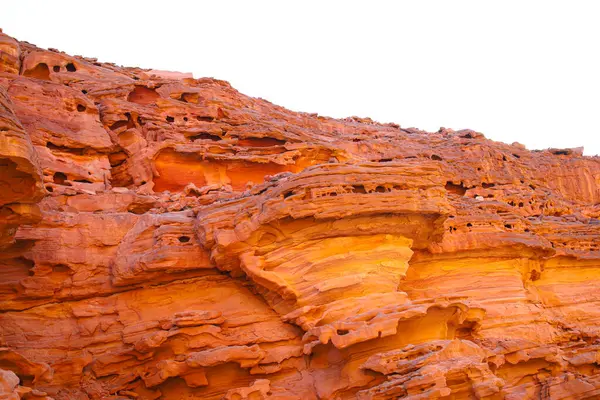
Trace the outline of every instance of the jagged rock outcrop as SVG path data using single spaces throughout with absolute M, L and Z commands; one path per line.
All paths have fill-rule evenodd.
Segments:
M 591 399 L 600 397 L 600 158 L 582 156 L 580 149 L 527 150 L 521 145 L 492 142 L 476 131 L 443 129 L 430 133 L 355 117 L 340 120 L 286 110 L 263 100 L 244 96 L 222 81 L 169 72 L 122 67 L 36 47 L 0 34 L 0 367 L 0 399 L 505 399 Z

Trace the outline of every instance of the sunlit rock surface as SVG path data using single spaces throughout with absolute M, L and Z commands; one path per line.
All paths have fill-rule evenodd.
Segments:
M 355 117 L 340 120 L 292 111 L 240 94 L 226 82 L 174 72 L 121 67 L 34 46 L 0 34 L 0 399 L 596 399 L 600 391 L 600 159 L 581 156 L 581 149 L 526 150 L 522 145 L 492 142 L 476 131 L 443 129 L 430 133 Z

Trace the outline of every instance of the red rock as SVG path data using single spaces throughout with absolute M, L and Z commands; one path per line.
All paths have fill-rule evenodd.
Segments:
M 600 397 L 600 158 L 583 156 L 581 148 L 528 151 L 522 145 L 493 142 L 477 131 L 445 129 L 430 133 L 357 117 L 340 120 L 292 111 L 239 93 L 226 82 L 177 72 L 126 68 L 36 47 L 0 34 L 0 278 L 0 397 L 10 399 L 276 399 L 520 399 L 524 398 L 583 399 Z

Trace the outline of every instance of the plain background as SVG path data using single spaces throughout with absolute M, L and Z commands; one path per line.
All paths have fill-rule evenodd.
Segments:
M 296 111 L 316 112 L 333 117 L 359 116 L 432 131 L 442 127 L 457 129 L 470 128 L 484 133 L 488 138 L 509 143 L 517 141 L 531 149 L 584 146 L 587 155 L 600 154 L 599 102 L 600 84 L 600 8 L 595 1 L 510 0 L 500 1 L 292 1 L 40 1 L 3 2 L 0 12 L 0 27 L 8 34 L 20 40 L 123 65 L 188 72 L 197 77 L 210 76 L 226 80 L 243 93 L 268 100 Z

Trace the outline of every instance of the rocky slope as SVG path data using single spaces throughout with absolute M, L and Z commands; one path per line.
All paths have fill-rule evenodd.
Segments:
M 38 47 L 0 35 L 0 399 L 525 399 L 599 399 L 600 393 L 600 158 L 583 157 L 577 149 L 536 151 L 491 141 L 475 131 L 443 129 L 430 133 L 355 117 L 339 120 L 293 111 L 239 93 L 226 82 L 181 74 L 121 67 Z

